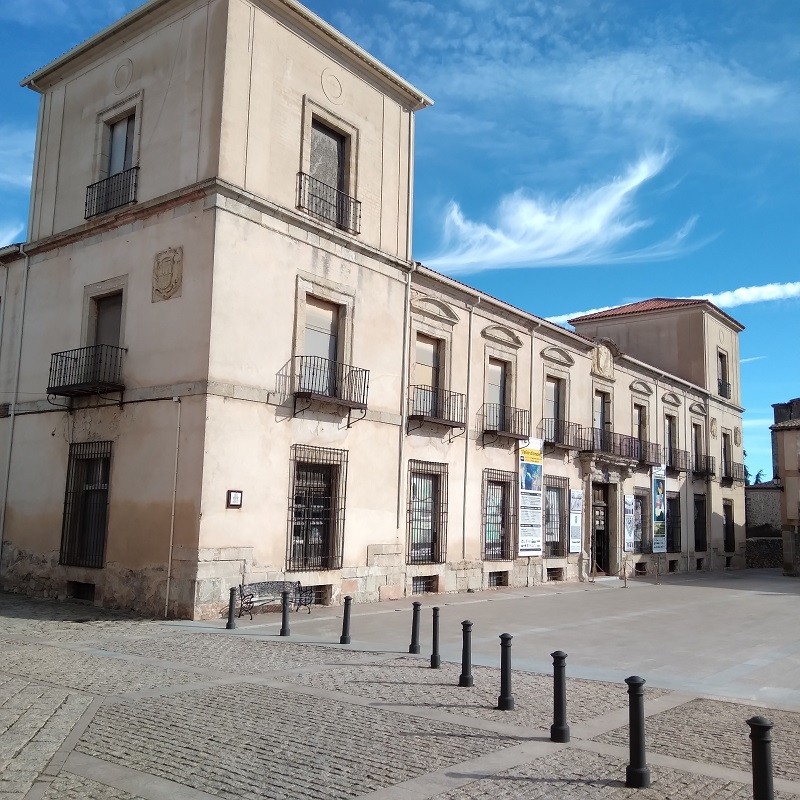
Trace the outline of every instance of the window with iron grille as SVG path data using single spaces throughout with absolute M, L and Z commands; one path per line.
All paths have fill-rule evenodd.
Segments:
M 650 503 L 650 493 L 643 490 L 635 490 L 634 495 L 634 547 L 633 552 L 638 553 L 646 553 L 650 552 L 650 526 L 652 511 Z
M 107 533 L 108 491 L 112 441 L 101 441 L 70 444 L 59 563 L 63 565 L 97 568 L 103 568 Z
M 568 519 L 568 498 L 569 480 L 563 477 L 553 476 L 545 476 L 544 481 L 544 513 L 545 557 L 563 557 L 567 555 Z
M 705 552 L 707 549 L 707 524 L 706 499 L 705 495 L 699 494 L 694 494 L 694 530 L 695 552 Z
M 667 516 L 666 520 L 667 542 L 667 552 L 681 552 L 682 546 L 681 523 L 681 513 L 680 496 L 678 492 L 667 492 Z
M 409 464 L 409 478 L 407 520 L 408 541 L 407 546 L 408 564 L 443 563 L 446 555 L 448 465 L 442 463 L 411 460 Z
M 516 473 L 485 468 L 483 472 L 482 510 L 483 556 L 484 560 L 509 560 L 513 558 L 514 546 L 514 536 L 517 526 L 517 504 L 516 489 L 518 483 Z
M 289 503 L 289 527 L 287 549 L 287 570 L 297 571 L 341 569 L 343 549 L 348 451 L 294 444 L 291 449 L 291 481 Z
M 724 551 L 729 553 L 736 552 L 735 540 L 733 506 L 733 502 L 729 500 L 723 500 L 722 508 L 723 512 L 724 546 Z

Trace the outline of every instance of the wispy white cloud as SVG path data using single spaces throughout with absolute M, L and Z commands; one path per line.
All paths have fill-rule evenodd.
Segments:
M 721 308 L 731 308 L 755 303 L 781 301 L 800 297 L 800 282 L 789 282 L 787 283 L 774 283 L 758 286 L 742 287 L 717 293 L 710 293 L 699 295 L 692 295 L 687 299 L 698 299 L 707 300 Z M 557 324 L 564 324 L 570 319 L 612 309 L 617 306 L 607 306 L 583 311 L 576 311 L 549 317 L 548 320 Z M 763 359 L 767 356 L 758 356 L 747 359 L 742 359 L 742 363 Z
M 20 128 L 5 124 L 0 124 L 0 187 L 22 188 L 26 189 L 30 187 L 35 134 L 34 129 Z
M 22 233 L 24 229 L 24 225 L 13 222 L 0 222 L 0 248 L 19 241 Z
M 694 217 L 670 237 L 638 250 L 625 252 L 620 250 L 620 245 L 651 222 L 636 217 L 634 200 L 639 188 L 662 171 L 668 160 L 667 153 L 643 155 L 622 175 L 601 186 L 580 189 L 565 199 L 534 197 L 522 190 L 502 198 L 496 211 L 496 221 L 494 225 L 467 219 L 458 203 L 451 202 L 446 213 L 444 225 L 444 243 L 441 252 L 423 260 L 427 265 L 445 272 L 473 272 L 504 267 L 532 267 L 659 260 L 672 257 L 684 251 L 688 245 L 687 238 L 695 223 Z
M 766 356 L 754 356 L 756 357 L 751 357 L 740 359 L 740 364 L 752 363 L 757 361 L 764 360 L 768 357 Z

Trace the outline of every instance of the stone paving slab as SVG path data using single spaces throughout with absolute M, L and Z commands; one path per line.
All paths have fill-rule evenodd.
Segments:
M 800 781 L 800 713 L 765 709 L 747 705 L 700 698 L 647 718 L 645 726 L 647 751 L 690 760 L 714 763 L 743 770 L 751 769 L 751 742 L 749 738 L 750 729 L 745 720 L 762 714 L 773 722 L 773 759 L 775 776 Z M 628 730 L 626 726 L 594 738 L 596 741 L 624 745 L 628 740 Z
M 63 771 L 58 777 L 54 779 L 42 796 L 42 800 L 145 800 L 139 796 L 86 778 L 68 773 Z

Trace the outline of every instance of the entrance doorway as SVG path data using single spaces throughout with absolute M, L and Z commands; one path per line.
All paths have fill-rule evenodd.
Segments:
M 596 484 L 592 485 L 592 574 L 608 575 L 610 569 L 610 539 L 608 505 L 608 484 Z

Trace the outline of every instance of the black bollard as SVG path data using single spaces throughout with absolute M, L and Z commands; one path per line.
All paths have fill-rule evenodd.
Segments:
M 235 617 L 236 593 L 238 587 L 231 587 L 230 591 L 228 613 L 228 618 L 226 626 L 226 629 L 230 630 L 236 628 Z
M 756 716 L 746 721 L 750 728 L 750 738 L 752 742 L 752 760 L 753 794 L 754 800 L 773 800 L 774 796 L 773 785 L 773 769 L 771 747 L 772 739 L 771 730 L 774 724 L 762 716 Z
M 626 777 L 625 786 L 631 788 L 648 788 L 651 782 L 649 769 L 646 764 L 643 687 L 645 683 L 644 679 L 638 676 L 632 676 L 624 680 L 628 686 L 629 702 L 629 744 L 630 762 L 626 769 Z
M 414 601 L 413 604 L 411 641 L 408 652 L 411 654 L 419 654 L 421 651 L 419 638 L 420 628 L 420 613 L 421 603 L 418 601 Z
M 570 730 L 567 720 L 567 710 L 565 665 L 567 654 L 560 650 L 552 653 L 554 672 L 554 720 L 550 730 L 550 740 L 558 743 L 566 743 L 570 741 Z
M 432 652 L 430 662 L 431 669 L 440 669 L 441 661 L 439 650 L 439 617 L 440 611 L 439 607 L 433 607 L 432 612 L 433 616 L 432 631 Z
M 459 679 L 459 687 L 473 687 L 473 678 L 471 668 L 471 641 L 472 621 L 462 621 L 462 670 Z
M 344 601 L 344 607 L 342 631 L 340 639 L 340 644 L 351 644 L 350 631 L 351 605 L 352 601 L 352 596 L 345 596 Z
M 282 592 L 282 622 L 280 632 L 280 636 L 290 636 L 289 617 L 289 597 L 290 593 L 287 589 Z
M 512 635 L 506 633 L 500 634 L 501 644 L 501 685 L 497 708 L 499 710 L 513 710 L 515 706 L 511 688 L 511 645 Z

